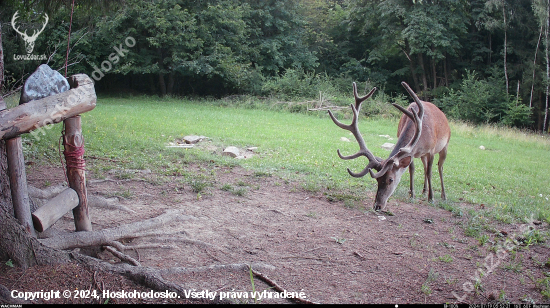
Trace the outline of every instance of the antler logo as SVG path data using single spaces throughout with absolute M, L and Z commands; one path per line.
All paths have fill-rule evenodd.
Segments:
M 39 34 L 43 31 L 47 24 L 49 19 L 47 14 L 45 12 L 45 21 L 42 27 L 39 31 L 33 29 L 33 33 L 30 37 L 27 33 L 27 29 L 23 32 L 20 31 L 16 25 L 16 20 L 19 16 L 18 17 L 18 12 L 17 10 L 13 16 L 11 23 L 13 28 L 16 32 L 22 36 L 25 43 L 25 47 L 28 54 L 32 53 L 32 52 L 34 48 L 35 42 Z

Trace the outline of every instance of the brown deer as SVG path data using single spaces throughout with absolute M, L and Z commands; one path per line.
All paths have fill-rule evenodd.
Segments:
M 450 136 L 450 130 L 446 116 L 440 109 L 431 103 L 421 101 L 405 81 L 402 84 L 415 101 L 406 109 L 396 104 L 391 104 L 404 113 L 400 119 L 397 133 L 398 139 L 394 148 L 388 158 L 384 160 L 373 155 L 368 149 L 358 128 L 358 118 L 362 103 L 376 91 L 374 87 L 365 97 L 358 97 L 357 87 L 354 81 L 353 88 L 355 100 L 355 107 L 352 103 L 353 119 L 351 125 L 345 125 L 337 120 L 329 109 L 329 115 L 336 125 L 351 132 L 357 140 L 360 149 L 357 153 L 349 156 L 342 156 L 339 149 L 337 152 L 340 158 L 345 160 L 354 159 L 365 155 L 370 162 L 361 173 L 355 173 L 348 169 L 349 174 L 354 177 L 363 177 L 368 173 L 379 182 L 374 205 L 374 210 L 384 210 L 388 199 L 393 193 L 407 167 L 409 168 L 410 178 L 410 196 L 414 199 L 414 165 L 413 158 L 421 158 L 425 170 L 423 195 L 428 190 L 428 201 L 433 201 L 433 193 L 431 180 L 432 166 L 435 154 L 439 153 L 438 169 L 441 181 L 441 199 L 446 200 L 443 178 L 443 164 L 445 160 Z M 375 174 L 372 169 L 377 170 Z

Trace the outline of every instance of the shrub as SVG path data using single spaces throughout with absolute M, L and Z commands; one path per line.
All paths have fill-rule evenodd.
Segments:
M 455 89 L 451 89 L 442 97 L 433 101 L 445 112 L 448 117 L 478 124 L 487 123 L 501 123 L 506 125 L 522 127 L 532 124 L 531 115 L 531 109 L 507 94 L 505 88 L 501 71 L 494 67 L 488 79 L 480 79 L 475 71 L 467 71 L 461 84 Z

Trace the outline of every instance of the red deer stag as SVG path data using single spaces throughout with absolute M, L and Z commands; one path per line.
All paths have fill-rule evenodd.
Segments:
M 379 182 L 374 205 L 374 210 L 384 210 L 388 199 L 393 193 L 407 167 L 409 167 L 410 179 L 410 196 L 414 199 L 414 165 L 413 158 L 421 158 L 425 170 L 423 195 L 428 190 L 428 200 L 433 202 L 433 193 L 431 180 L 432 166 L 435 154 L 439 153 L 438 169 L 441 181 L 441 199 L 446 199 L 443 181 L 443 164 L 445 160 L 450 136 L 450 130 L 446 116 L 440 109 L 431 103 L 421 101 L 408 85 L 404 81 L 402 84 L 415 101 L 406 109 L 396 104 L 391 104 L 404 113 L 399 122 L 397 134 L 398 138 L 395 148 L 386 160 L 376 157 L 369 151 L 358 128 L 358 117 L 362 102 L 366 100 L 376 91 L 374 87 L 365 97 L 359 97 L 357 93 L 357 87 L 354 81 L 353 88 L 355 100 L 355 107 L 352 103 L 353 119 L 351 125 L 345 125 L 337 120 L 329 109 L 329 114 L 335 124 L 343 129 L 350 131 L 356 139 L 360 148 L 357 153 L 349 156 L 342 156 L 339 149 L 337 152 L 340 158 L 345 160 L 354 159 L 365 155 L 370 162 L 361 173 L 355 173 L 348 169 L 349 174 L 354 177 L 362 177 L 368 173 Z M 372 169 L 376 169 L 377 173 L 373 173 Z

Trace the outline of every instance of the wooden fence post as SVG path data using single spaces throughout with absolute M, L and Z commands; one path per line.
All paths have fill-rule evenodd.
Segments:
M 81 119 L 80 115 L 78 115 L 64 120 L 65 126 L 65 132 L 63 138 L 65 160 L 67 164 L 67 178 L 69 183 L 69 187 L 73 189 L 77 192 L 79 199 L 79 205 L 73 209 L 74 220 L 76 231 L 92 231 L 91 221 L 89 217 L 87 198 L 87 194 L 85 174 L 85 162 L 83 157 L 84 151 L 84 145 L 81 126 Z
M 36 235 L 32 221 L 29 197 L 28 192 L 24 158 L 22 148 L 22 140 L 20 136 L 6 140 L 6 144 L 8 168 L 13 207 L 15 216 L 28 233 L 35 237 Z
M 26 177 L 26 173 L 22 148 L 22 141 L 20 136 L 17 137 L 5 140 L 6 144 L 8 171 L 10 182 L 10 187 L 12 198 L 12 202 L 14 210 L 14 215 L 28 233 L 35 237 L 37 236 L 33 226 L 30 207 Z M 6 104 L 0 97 L 0 111 L 6 109 Z

